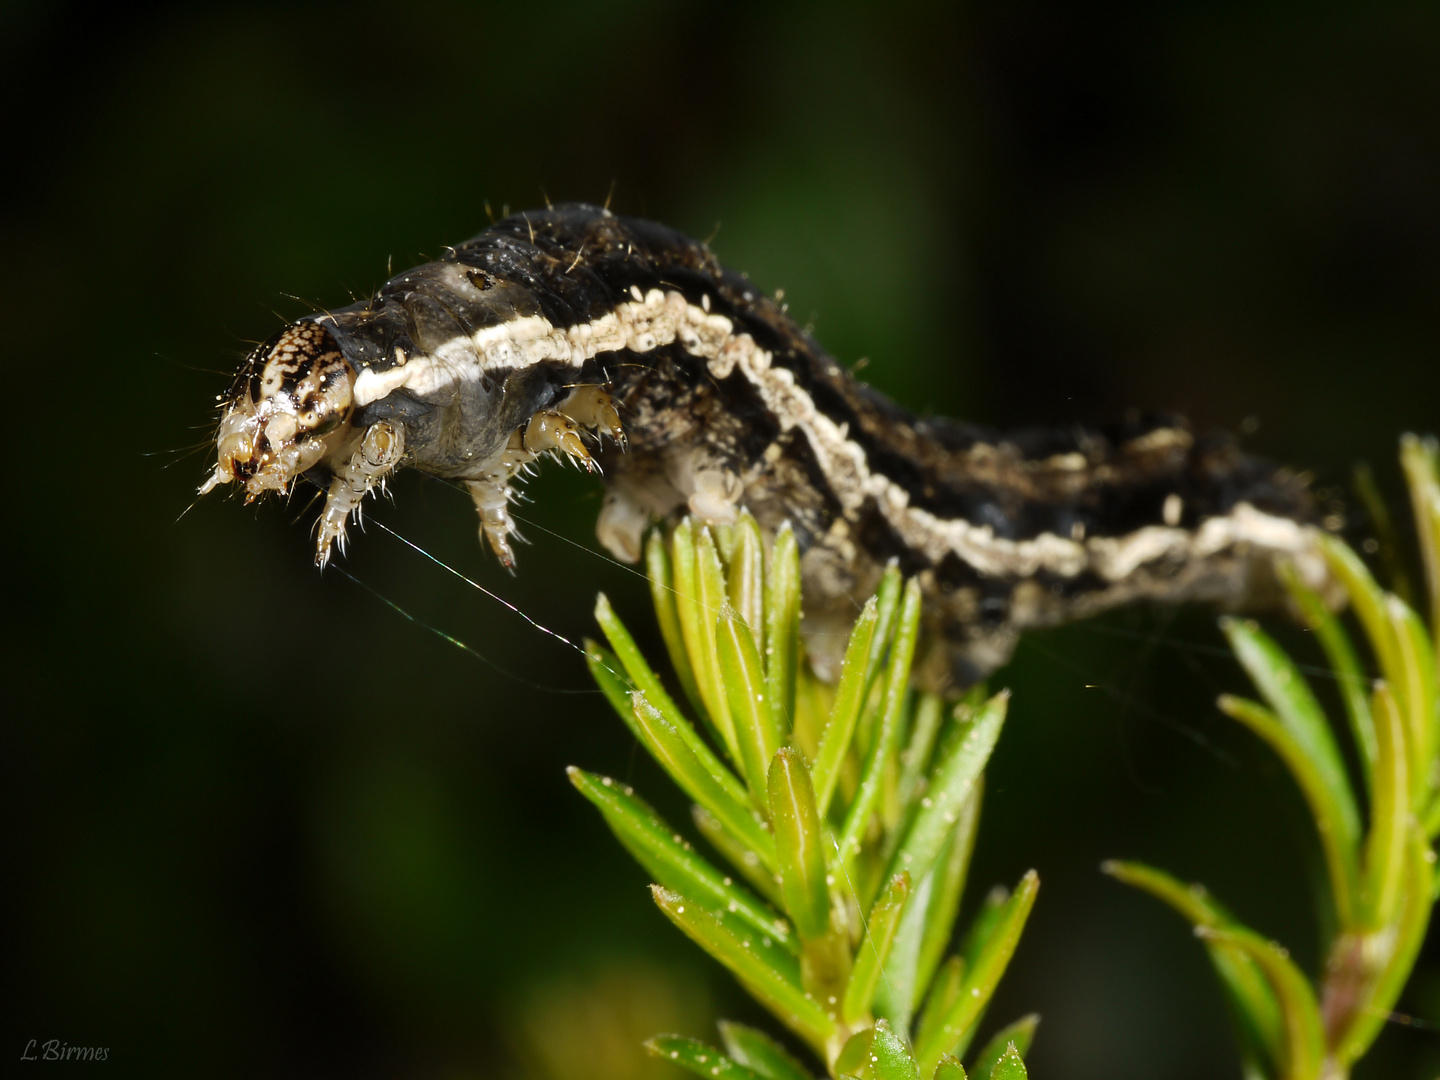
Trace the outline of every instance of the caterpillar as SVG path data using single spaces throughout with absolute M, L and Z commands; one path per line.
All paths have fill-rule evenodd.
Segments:
M 573 203 L 507 217 L 439 258 L 396 275 L 368 299 L 289 324 L 247 356 L 221 403 L 216 465 L 199 492 L 235 483 L 248 501 L 269 491 L 288 492 L 303 474 L 327 486 L 315 556 L 323 568 L 367 496 L 403 467 L 462 482 L 474 499 L 482 537 L 504 565 L 513 568 L 511 501 L 518 484 L 541 456 L 566 456 L 602 477 L 606 487 L 597 538 L 618 559 L 635 562 L 648 524 L 684 513 L 709 524 L 729 523 L 747 509 L 769 533 L 788 526 L 800 542 L 805 602 L 802 624 L 821 675 L 837 669 L 833 647 L 891 560 L 919 579 L 926 598 L 921 678 L 934 686 L 968 686 L 1006 662 L 1026 628 L 1055 625 L 1128 603 L 1202 601 L 1230 610 L 1258 610 L 1280 602 L 1275 562 L 1289 559 L 1313 588 L 1329 589 L 1313 499 L 1302 477 L 1243 453 L 1227 434 L 1198 437 L 1175 415 L 1134 416 L 1112 427 L 1005 432 L 908 412 L 853 377 L 748 279 L 721 266 L 708 247 L 656 223 Z

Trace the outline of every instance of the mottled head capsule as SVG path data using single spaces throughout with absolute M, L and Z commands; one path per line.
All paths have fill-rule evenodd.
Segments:
M 247 359 L 223 402 L 224 411 L 217 435 L 217 466 L 199 490 L 202 495 L 220 484 L 238 481 L 244 485 L 247 503 L 266 490 L 286 491 L 298 476 L 343 448 L 353 438 L 350 428 L 356 372 L 329 331 L 315 322 L 302 322 L 289 326 L 256 349 Z

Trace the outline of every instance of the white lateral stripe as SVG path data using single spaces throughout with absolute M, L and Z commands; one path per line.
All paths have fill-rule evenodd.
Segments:
M 784 432 L 798 428 L 804 435 L 832 489 L 848 514 L 856 514 L 870 497 L 906 543 L 936 565 L 952 552 L 983 575 L 1027 578 L 1043 570 L 1069 579 L 1089 570 L 1110 582 L 1120 581 L 1145 564 L 1163 557 L 1205 557 L 1242 543 L 1301 556 L 1314 555 L 1313 530 L 1288 519 L 1273 517 L 1242 502 L 1226 516 L 1208 519 L 1196 533 L 1167 525 L 1148 526 L 1121 537 L 1070 538 L 1047 532 L 1027 540 L 998 539 L 990 526 L 978 526 L 962 519 L 945 519 L 910 505 L 908 492 L 885 476 L 871 471 L 865 450 L 816 405 L 787 368 L 772 366 L 772 356 L 747 333 L 736 334 L 730 319 L 688 301 L 679 291 L 654 288 L 643 294 L 632 288 L 635 299 L 592 321 L 559 331 L 542 316 L 522 317 L 449 340 L 429 355 L 413 355 L 407 364 L 380 371 L 365 369 L 357 378 L 353 393 L 356 406 L 366 405 L 402 388 L 423 397 L 479 378 L 489 370 L 523 368 L 547 361 L 577 367 L 599 354 L 627 349 L 642 354 L 678 341 L 688 354 L 704 359 L 713 377 L 723 380 L 738 368 L 753 386 Z M 1058 469 L 1083 469 L 1083 454 L 1061 454 L 1043 463 Z M 1150 435 L 1157 443 L 1189 438 L 1182 433 L 1166 431 Z
M 364 406 L 401 389 L 424 397 L 479 378 L 490 370 L 523 368 L 547 361 L 577 367 L 599 354 L 627 349 L 642 353 L 679 341 L 688 353 L 706 359 L 717 377 L 728 375 L 739 352 L 755 349 L 749 334 L 734 335 L 732 320 L 687 302 L 682 293 L 655 288 L 593 321 L 558 330 L 543 316 L 524 316 L 446 341 L 428 355 L 414 355 L 406 365 L 381 371 L 367 368 L 358 375 L 353 395 L 357 406 Z
M 848 513 L 858 512 L 868 496 L 906 543 L 936 565 L 952 552 L 979 572 L 988 576 L 1026 578 L 1043 570 L 1070 579 L 1090 570 L 1110 582 L 1123 580 L 1141 566 L 1165 556 L 1203 558 L 1243 543 L 1296 556 L 1306 580 L 1325 579 L 1311 528 L 1260 511 L 1246 503 L 1236 505 L 1227 516 L 1208 519 L 1197 533 L 1166 526 L 1148 526 L 1122 537 L 1070 538 L 1047 532 L 1027 540 L 998 539 L 990 526 L 977 526 L 963 519 L 945 519 L 909 504 L 909 493 L 885 476 L 871 471 L 863 448 L 848 437 L 847 430 L 818 409 L 788 369 L 772 367 L 769 353 L 757 347 L 749 335 L 742 335 L 727 346 L 742 373 L 750 380 L 783 430 L 798 428 L 804 433 L 835 495 Z M 1050 459 L 1045 464 L 1061 467 L 1073 466 L 1074 461 Z

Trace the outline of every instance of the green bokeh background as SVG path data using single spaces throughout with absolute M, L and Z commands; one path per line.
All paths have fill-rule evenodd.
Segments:
M 632 780 L 677 823 L 686 811 L 587 685 L 580 657 L 372 528 L 342 565 L 360 581 L 485 655 L 481 663 L 394 612 L 338 573 L 316 574 L 301 505 L 250 508 L 213 496 L 181 517 L 205 472 L 212 403 L 246 346 L 314 305 L 339 303 L 486 224 L 485 209 L 586 198 L 709 236 L 722 257 L 786 299 L 838 357 L 908 406 L 992 424 L 1099 422 L 1135 407 L 1173 407 L 1335 485 L 1366 458 L 1394 497 L 1396 435 L 1440 425 L 1440 9 L 1432 4 L 695 4 L 42 4 L 0 6 L 0 67 L 6 123 L 0 295 L 6 300 L 5 708 L 10 1000 L 1 1052 L 16 1057 L 30 1038 L 110 1048 L 106 1075 L 607 1078 L 642 1074 L 637 1039 L 660 1028 L 709 1037 L 714 1014 L 759 1019 L 735 987 L 652 910 L 643 879 L 563 777 L 570 762 Z M 1034 865 L 1044 882 L 1035 916 L 991 1017 L 1043 1013 L 1033 1074 L 1078 1079 L 1238 1077 L 1225 1016 L 1201 950 L 1175 917 L 1099 875 L 1103 857 L 1141 857 L 1208 884 L 1245 918 L 1315 964 L 1314 853 L 1301 802 L 1277 764 L 1210 704 L 1243 684 L 1206 613 L 1132 614 L 1032 638 L 995 682 L 1017 692 L 996 758 L 968 903 Z M 481 554 L 465 497 L 414 475 L 372 513 L 570 639 L 589 633 L 592 595 L 603 587 L 635 627 L 649 627 L 643 582 L 594 553 L 598 486 L 554 467 L 533 485 L 516 579 Z M 1432 1078 L 1440 1068 L 1440 1032 L 1391 1024 L 1362 1076 Z M 1401 1007 L 1440 1022 L 1440 968 L 1431 949 Z

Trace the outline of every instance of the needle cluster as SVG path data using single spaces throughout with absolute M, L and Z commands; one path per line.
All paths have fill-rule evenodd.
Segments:
M 623 784 L 573 768 L 574 785 L 599 808 L 616 836 L 652 877 L 654 903 L 680 930 L 719 962 L 822 1061 L 831 1075 L 878 1079 L 957 1078 L 1034 902 L 1039 879 L 1028 873 L 1012 891 L 994 891 L 948 958 L 979 817 L 983 770 L 1003 726 L 1008 696 L 974 693 L 955 705 L 911 688 L 921 605 L 920 589 L 891 568 L 856 620 L 836 685 L 823 684 L 810 672 L 800 635 L 800 566 L 796 539 L 783 528 L 768 550 L 756 522 L 744 516 L 735 526 L 713 530 L 684 521 L 668 536 L 651 535 L 646 557 L 657 617 L 686 707 L 671 696 L 603 595 L 595 613 L 609 647 L 586 643 L 592 675 L 631 732 L 693 802 L 693 824 L 716 857 L 703 855 Z M 795 1080 L 811 1074 L 768 1035 L 740 1024 L 723 1023 L 724 1051 L 670 1035 L 651 1040 L 651 1051 L 703 1075 Z M 1019 1077 L 1037 1019 L 1028 1017 L 1004 1028 L 971 1059 L 971 1076 Z

